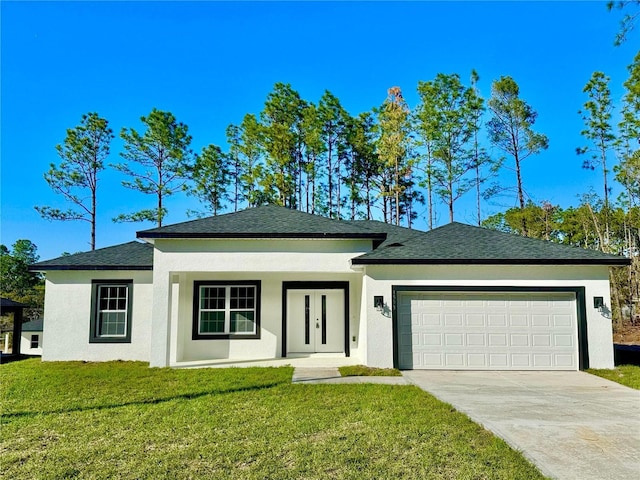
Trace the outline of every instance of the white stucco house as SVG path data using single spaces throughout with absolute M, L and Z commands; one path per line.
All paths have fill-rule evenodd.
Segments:
M 608 267 L 628 264 L 625 258 L 455 223 L 425 232 L 369 221 L 333 220 L 280 207 L 266 206 L 137 232 L 138 241 L 41 262 L 31 267 L 46 274 L 43 360 L 142 360 L 157 368 L 225 359 L 241 361 L 306 356 L 350 357 L 369 366 L 408 369 L 460 369 L 571 370 L 613 367 L 613 356 Z
M 21 345 L 20 352 L 25 355 L 42 356 L 43 336 L 43 319 L 39 319 L 31 321 L 22 324 L 21 333 Z

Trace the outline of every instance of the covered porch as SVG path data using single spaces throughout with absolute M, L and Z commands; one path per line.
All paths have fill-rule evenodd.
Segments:
M 169 318 L 166 325 L 167 365 L 175 368 L 212 367 L 275 366 L 289 365 L 310 367 L 354 365 L 363 363 L 363 350 L 364 326 L 360 323 L 362 278 L 361 273 L 255 272 L 170 272 L 166 296 L 155 289 L 160 280 L 154 277 L 154 305 L 152 329 L 160 328 L 158 311 L 163 310 Z

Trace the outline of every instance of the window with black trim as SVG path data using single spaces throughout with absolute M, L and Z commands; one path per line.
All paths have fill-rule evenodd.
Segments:
M 37 334 L 33 334 L 31 335 L 30 344 L 30 348 L 33 349 L 39 348 L 40 344 L 39 335 Z
M 133 280 L 93 280 L 92 285 L 92 296 L 90 342 L 95 343 L 131 343 L 131 317 L 132 295 Z
M 193 339 L 248 338 L 259 338 L 260 332 L 260 281 L 221 282 L 217 281 L 195 281 L 194 286 L 194 300 Z

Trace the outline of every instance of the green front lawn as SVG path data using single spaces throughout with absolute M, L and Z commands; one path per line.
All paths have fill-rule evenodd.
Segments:
M 191 370 L 149 369 L 146 364 L 129 362 L 89 363 L 74 362 L 42 363 L 35 359 L 0 366 L 2 428 L 1 443 L 3 477 L 18 479 L 59 478 L 147 478 L 151 479 L 222 478 L 252 479 L 275 478 L 335 478 L 534 479 L 544 477 L 518 453 L 460 413 L 415 387 L 365 384 L 347 385 L 291 385 L 292 368 L 195 369 Z
M 338 369 L 342 377 L 355 376 L 402 376 L 401 372 L 397 369 L 393 368 L 380 368 L 370 367 L 363 365 L 355 365 L 351 366 L 347 366 L 339 367 Z
M 586 370 L 590 373 L 624 385 L 636 389 L 640 390 L 640 366 L 628 365 L 622 365 L 611 369 L 592 369 Z

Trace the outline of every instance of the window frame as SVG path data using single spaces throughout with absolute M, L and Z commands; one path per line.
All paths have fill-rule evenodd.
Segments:
M 92 280 L 91 305 L 90 336 L 89 343 L 131 343 L 132 315 L 133 293 L 133 279 L 108 279 L 106 280 Z M 121 336 L 116 336 L 100 335 L 98 326 L 99 316 L 99 300 L 98 296 L 101 288 L 106 286 L 126 287 L 127 298 L 125 334 Z
M 217 340 L 240 339 L 260 339 L 261 326 L 261 280 L 242 280 L 238 281 L 230 280 L 196 280 L 193 284 L 193 308 L 192 331 L 192 340 Z M 249 333 L 232 333 L 229 331 L 218 333 L 200 333 L 200 293 L 202 287 L 215 287 L 229 289 L 233 287 L 248 287 L 246 286 L 254 287 L 255 291 L 254 318 L 255 332 Z M 234 311 L 227 307 L 230 301 L 227 297 L 225 292 L 225 326 L 231 323 L 230 313 Z
M 40 348 L 40 334 L 31 334 L 30 339 L 30 349 L 35 349 Z M 34 343 L 35 341 L 35 346 L 34 347 Z M 35 336 L 35 340 L 34 339 Z

